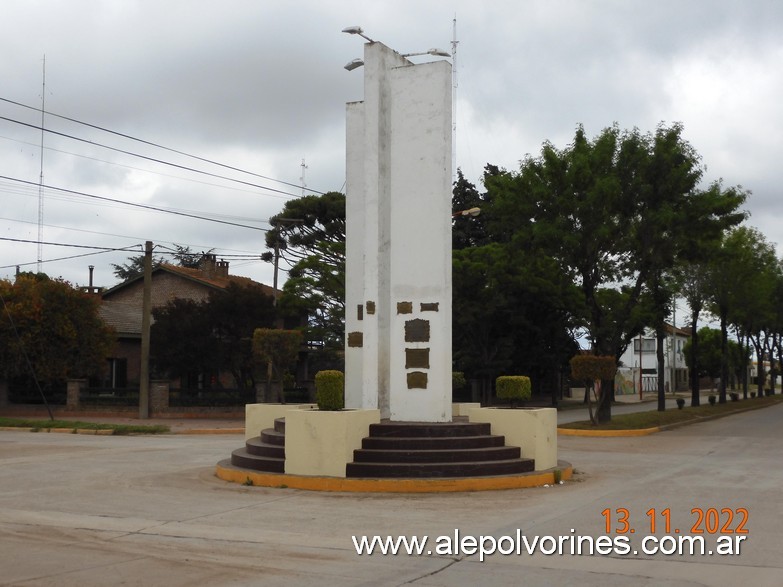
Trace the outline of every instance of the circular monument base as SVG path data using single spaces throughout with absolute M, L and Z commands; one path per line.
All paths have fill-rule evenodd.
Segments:
M 299 489 L 315 491 L 377 493 L 427 493 L 480 491 L 530 488 L 554 484 L 557 477 L 564 482 L 573 476 L 573 467 L 569 462 L 559 461 L 556 468 L 519 474 L 478 477 L 450 478 L 353 478 L 295 475 L 280 473 L 267 473 L 235 466 L 231 464 L 230 458 L 217 463 L 216 476 L 223 480 L 250 486 Z

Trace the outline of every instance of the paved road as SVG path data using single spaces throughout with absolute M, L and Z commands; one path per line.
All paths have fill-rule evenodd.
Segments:
M 141 585 L 145 586 L 302 585 L 413 585 L 417 586 L 574 585 L 696 586 L 781 585 L 783 550 L 780 543 L 783 475 L 783 405 L 640 438 L 560 437 L 560 456 L 576 465 L 575 481 L 548 488 L 448 495 L 364 495 L 311 493 L 297 490 L 248 487 L 222 482 L 213 476 L 214 465 L 241 444 L 241 435 L 205 436 L 109 437 L 0 431 L 0 584 L 46 586 Z M 481 536 L 566 536 L 588 536 L 606 535 L 604 509 L 612 512 L 611 526 L 621 526 L 617 509 L 628 509 L 630 544 L 637 550 L 650 522 L 646 511 L 670 509 L 671 528 L 690 535 L 693 508 L 730 508 L 738 514 L 729 526 L 736 529 L 742 508 L 748 509 L 747 536 L 739 555 L 714 556 L 640 555 L 490 555 L 481 563 L 477 555 L 423 556 L 358 556 L 353 548 L 351 535 L 428 535 L 430 548 L 438 536 L 468 535 Z M 658 513 L 658 536 L 662 536 L 663 515 Z M 714 547 L 714 536 L 706 535 L 708 546 Z

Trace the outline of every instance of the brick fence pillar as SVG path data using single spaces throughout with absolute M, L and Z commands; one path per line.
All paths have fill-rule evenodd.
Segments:
M 66 409 L 71 410 L 75 410 L 79 409 L 80 403 L 80 393 L 83 388 L 87 387 L 88 381 L 85 379 L 71 379 L 67 381 L 67 388 Z
M 169 400 L 170 380 L 152 380 L 150 383 L 150 408 L 152 413 L 160 413 L 168 411 L 169 405 Z

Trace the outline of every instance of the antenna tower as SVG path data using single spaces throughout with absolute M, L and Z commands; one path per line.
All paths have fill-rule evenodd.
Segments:
M 302 194 L 303 198 L 305 196 L 306 186 L 305 177 L 308 166 L 307 166 L 304 158 L 303 157 L 301 164 L 302 169 L 300 178 Z
M 45 54 L 43 60 L 42 85 L 42 92 L 41 99 L 42 103 L 41 114 L 41 129 L 40 152 L 40 168 L 39 181 L 38 204 L 38 218 L 37 271 L 39 274 L 42 270 L 43 248 L 43 219 L 44 215 L 43 168 L 44 162 L 43 158 L 44 154 L 44 133 L 45 101 L 46 72 L 45 61 Z
M 451 53 L 452 55 L 452 164 L 453 182 L 456 182 L 457 176 L 456 156 L 457 148 L 456 136 L 457 122 L 457 89 L 458 85 L 457 72 L 457 46 L 459 42 L 457 39 L 457 23 L 456 14 L 453 20 L 453 38 L 451 43 L 452 49 Z

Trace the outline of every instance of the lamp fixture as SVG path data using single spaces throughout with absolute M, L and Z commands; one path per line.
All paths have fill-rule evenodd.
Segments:
M 444 57 L 451 57 L 450 53 L 444 50 L 435 48 L 432 48 L 427 51 L 403 54 L 402 56 L 407 58 L 408 57 L 415 56 L 428 55 Z
M 351 61 L 347 63 L 344 67 L 347 71 L 351 71 L 355 69 L 364 65 L 364 61 L 360 58 L 356 58 Z
M 342 29 L 342 33 L 352 34 L 356 34 L 360 36 L 369 42 L 374 43 L 375 41 L 365 35 L 363 29 L 359 26 L 352 26 Z

